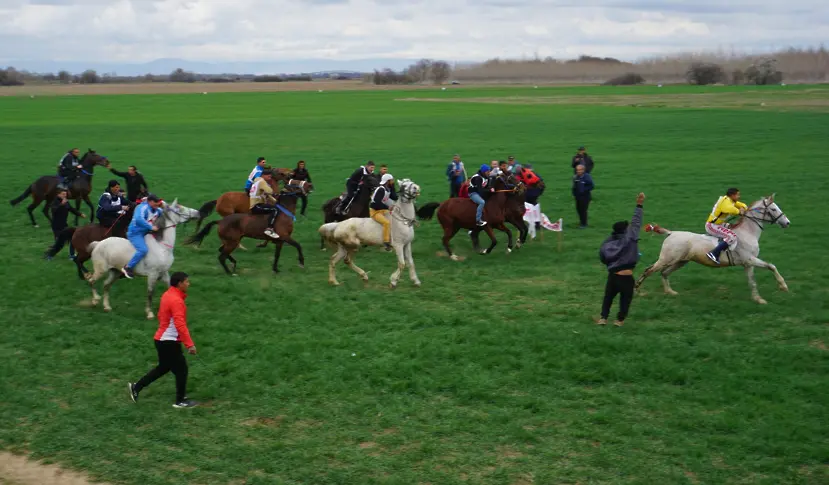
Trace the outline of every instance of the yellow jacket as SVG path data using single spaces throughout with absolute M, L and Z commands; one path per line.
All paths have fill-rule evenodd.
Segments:
M 724 223 L 729 215 L 740 215 L 740 209 L 748 209 L 747 205 L 739 201 L 735 202 L 731 200 L 728 196 L 721 196 L 717 201 L 708 217 L 707 222 L 716 224 L 720 224 Z
M 253 208 L 257 204 L 267 204 L 273 197 L 274 192 L 266 180 L 260 177 L 255 179 L 249 193 L 250 197 L 249 208 Z

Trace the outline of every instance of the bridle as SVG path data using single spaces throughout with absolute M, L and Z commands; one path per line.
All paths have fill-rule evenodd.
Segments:
M 761 231 L 765 229 L 762 223 L 766 223 L 773 224 L 777 222 L 784 214 L 782 210 L 780 212 L 776 217 L 772 218 L 765 218 L 770 208 L 770 204 L 763 198 L 763 206 L 760 218 L 752 216 L 747 212 L 742 217 L 751 221 L 755 223 Z M 760 212 L 761 208 L 758 207 L 750 209 L 750 212 Z
M 504 178 L 500 175 L 496 178 L 501 180 L 506 188 L 507 189 L 500 189 L 493 191 L 496 193 L 513 193 L 518 192 L 519 188 L 521 184 L 520 180 L 514 184 L 509 182 L 508 180 L 515 177 L 512 173 L 506 178 Z
M 413 202 L 417 198 L 418 194 L 413 192 L 412 187 L 415 184 L 407 184 L 405 189 L 402 190 L 400 195 L 401 199 L 405 199 L 406 202 Z M 391 212 L 392 216 L 402 222 L 406 225 L 410 227 L 414 226 L 417 222 L 416 218 L 409 218 L 400 214 L 400 210 L 393 210 L 389 212 Z

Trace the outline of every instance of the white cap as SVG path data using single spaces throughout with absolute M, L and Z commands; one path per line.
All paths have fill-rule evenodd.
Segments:
M 394 178 L 391 174 L 387 173 L 381 177 L 380 184 L 383 185 L 390 181 L 392 181 Z

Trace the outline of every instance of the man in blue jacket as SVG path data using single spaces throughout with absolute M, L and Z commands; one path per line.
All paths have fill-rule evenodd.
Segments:
M 579 229 L 583 229 L 588 227 L 588 209 L 591 199 L 591 193 L 594 187 L 593 180 L 589 173 L 586 173 L 584 165 L 578 165 L 576 168 L 576 174 L 573 179 L 572 196 L 573 194 L 576 204 L 576 208 L 580 221 Z
M 256 178 L 260 177 L 265 168 L 266 163 L 266 159 L 263 157 L 258 157 L 256 165 L 249 175 L 245 185 L 244 193 L 248 194 L 253 183 Z
M 161 201 L 157 196 L 150 194 L 135 210 L 134 214 L 127 231 L 127 238 L 137 251 L 132 258 L 122 270 L 123 275 L 131 280 L 134 276 L 134 267 L 144 258 L 148 251 L 145 241 L 145 237 L 148 233 L 158 231 L 158 227 L 154 224 L 163 211 L 160 208 Z
M 487 222 L 482 220 L 485 201 L 483 196 L 489 189 L 487 188 L 489 180 L 489 175 L 492 168 L 488 165 L 483 163 L 477 173 L 470 178 L 469 191 L 469 198 L 477 204 L 476 215 L 476 222 L 477 226 L 484 226 Z
M 450 184 L 450 198 L 454 198 L 459 196 L 460 187 L 466 179 L 464 165 L 458 154 L 455 154 L 452 161 L 447 168 L 446 174 Z
M 612 303 L 616 296 L 620 293 L 620 308 L 614 325 L 622 326 L 627 315 L 634 293 L 635 285 L 633 271 L 639 259 L 638 243 L 642 220 L 645 194 L 641 193 L 637 195 L 635 212 L 630 222 L 624 221 L 616 222 L 613 226 L 613 231 L 610 237 L 604 241 L 600 249 L 599 255 L 601 262 L 607 266 L 608 276 L 601 313 L 601 318 L 597 323 L 601 325 L 606 325 Z

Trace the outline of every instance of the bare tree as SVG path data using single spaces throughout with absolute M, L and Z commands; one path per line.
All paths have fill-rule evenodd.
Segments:
M 95 70 L 90 69 L 83 72 L 80 77 L 80 84 L 94 84 L 100 82 L 100 78 Z
M 169 77 L 171 82 L 181 82 L 192 83 L 196 81 L 197 77 L 193 72 L 185 71 L 181 68 L 177 68 L 176 70 L 171 73 Z
M 25 83 L 23 74 L 19 72 L 13 67 L 8 67 L 6 70 L 0 69 L 0 86 L 17 86 L 24 85 Z
M 71 82 L 72 78 L 71 74 L 69 72 L 65 70 L 61 70 L 58 74 L 58 80 L 63 84 L 68 84 Z
M 408 67 L 406 71 L 410 78 L 417 82 L 424 82 L 428 80 L 430 76 L 430 72 L 432 67 L 433 61 L 430 59 L 422 59 L 414 64 Z
M 435 84 L 441 84 L 447 81 L 451 75 L 452 70 L 448 62 L 444 61 L 434 61 L 431 66 L 430 76 L 432 80 Z

